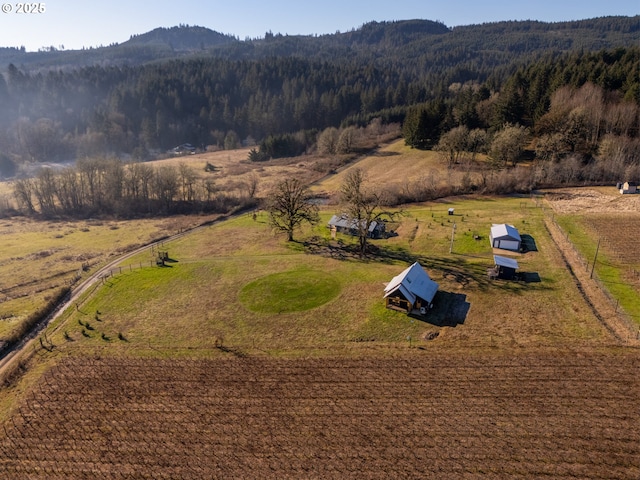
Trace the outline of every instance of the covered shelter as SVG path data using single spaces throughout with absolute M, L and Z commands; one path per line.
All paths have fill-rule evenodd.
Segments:
M 516 275 L 516 271 L 519 267 L 518 262 L 514 259 L 498 255 L 494 255 L 494 260 L 495 266 L 487 272 L 491 278 L 513 279 Z
M 429 275 L 417 261 L 390 281 L 384 289 L 384 296 L 387 308 L 408 313 L 417 313 L 424 314 L 427 310 L 433 306 L 433 301 L 439 287 L 438 283 L 430 279 Z
M 638 191 L 638 184 L 635 182 L 626 181 L 628 182 L 626 182 L 620 186 L 620 193 L 623 194 L 632 194 L 639 193 L 640 191 L 639 189 Z
M 493 224 L 490 233 L 490 241 L 493 248 L 515 251 L 519 251 L 521 247 L 521 237 L 517 229 L 513 225 L 505 224 Z
M 335 231 L 346 234 L 356 236 L 358 235 L 358 224 L 356 219 L 352 219 L 345 215 L 333 215 L 327 225 L 332 231 L 335 229 Z M 386 228 L 386 223 L 373 220 L 369 226 L 367 236 L 374 239 L 380 238 L 384 235 Z

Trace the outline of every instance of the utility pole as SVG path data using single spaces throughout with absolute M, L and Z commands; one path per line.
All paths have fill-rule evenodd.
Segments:
M 600 238 L 599 237 L 598 241 L 595 254 L 593 263 L 590 275 L 590 278 L 593 278 L 593 275 L 598 254 L 600 242 Z
M 456 228 L 456 224 L 454 221 L 452 228 L 452 233 L 451 237 L 450 248 L 449 253 L 452 253 L 454 239 L 454 235 Z

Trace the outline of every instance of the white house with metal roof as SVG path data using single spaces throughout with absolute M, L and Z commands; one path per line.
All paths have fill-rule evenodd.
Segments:
M 493 224 L 490 233 L 490 242 L 492 247 L 506 250 L 519 251 L 521 246 L 521 237 L 517 229 L 513 225 L 505 224 Z
M 435 281 L 431 280 L 428 274 L 417 261 L 390 281 L 384 289 L 384 297 L 386 301 L 386 307 L 392 309 L 409 313 L 417 311 L 423 314 L 428 309 L 432 307 L 434 298 L 438 290 L 439 286 Z

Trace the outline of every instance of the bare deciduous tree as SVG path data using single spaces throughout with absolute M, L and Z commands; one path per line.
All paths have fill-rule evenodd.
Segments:
M 307 188 L 298 179 L 286 179 L 278 184 L 269 196 L 267 200 L 267 208 L 269 215 L 269 221 L 271 226 L 274 230 L 286 233 L 288 241 L 293 241 L 293 237 L 294 231 L 306 222 L 314 224 L 319 221 L 318 206 L 310 202 L 310 194 Z
M 492 159 L 499 165 L 505 165 L 510 162 L 514 167 L 518 160 L 528 140 L 528 131 L 525 127 L 518 125 L 513 125 L 507 124 L 503 129 L 497 132 L 492 142 L 490 154 Z
M 178 166 L 179 182 L 180 180 L 181 197 L 182 201 L 191 202 L 195 201 L 195 186 L 197 179 L 197 175 L 194 169 L 185 162 L 180 162 Z
M 34 181 L 30 177 L 25 179 L 18 179 L 13 184 L 13 188 L 14 196 L 18 205 L 21 210 L 26 210 L 27 213 L 32 214 L 36 211 L 33 201 L 34 189 Z
M 337 152 L 340 153 L 345 154 L 353 152 L 356 142 L 357 131 L 355 127 L 351 126 L 342 130 L 338 138 L 337 147 Z
M 338 139 L 339 137 L 338 130 L 334 127 L 328 127 L 320 133 L 317 140 L 318 150 L 321 154 L 335 155 L 337 152 Z
M 469 129 L 465 126 L 458 126 L 443 134 L 435 148 L 445 160 L 448 168 L 452 168 L 458 162 L 467 149 L 469 137 Z
M 341 188 L 341 200 L 343 208 L 343 214 L 346 219 L 353 222 L 353 225 L 356 230 L 359 244 L 360 255 L 363 256 L 366 254 L 370 228 L 374 221 L 381 221 L 386 218 L 392 218 L 393 214 L 382 209 L 383 203 L 382 197 L 377 191 L 368 189 L 365 184 L 366 180 L 365 174 L 359 167 L 349 171 L 346 176 Z
M 246 181 L 246 186 L 248 198 L 251 200 L 255 199 L 257 192 L 259 184 L 259 176 L 255 172 L 251 172 Z
M 175 167 L 171 166 L 163 166 L 155 169 L 154 186 L 155 194 L 167 213 L 171 210 L 171 206 L 175 196 L 177 195 L 179 188 L 178 173 Z

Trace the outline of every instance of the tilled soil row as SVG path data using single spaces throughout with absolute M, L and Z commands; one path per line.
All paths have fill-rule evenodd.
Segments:
M 67 359 L 44 375 L 0 432 L 0 477 L 13 478 L 367 478 L 557 478 L 561 477 L 635 479 L 640 475 L 640 431 L 637 427 L 637 400 L 640 396 L 640 350 L 625 348 L 607 352 L 543 350 L 539 351 L 438 354 L 421 352 L 397 358 L 315 359 L 224 358 L 208 360 Z

